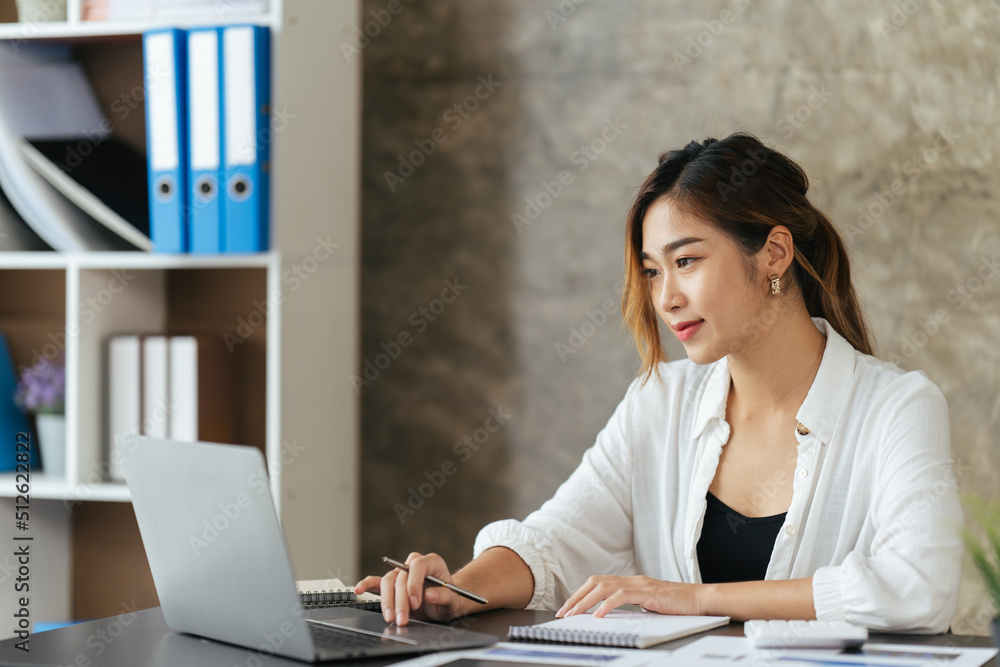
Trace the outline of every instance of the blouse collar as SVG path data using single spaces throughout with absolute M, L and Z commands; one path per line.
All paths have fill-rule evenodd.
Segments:
M 843 407 L 855 369 L 856 351 L 823 317 L 811 318 L 818 330 L 826 336 L 826 344 L 819 368 L 807 395 L 796 415 L 798 422 L 825 443 L 830 443 L 837 422 Z M 702 392 L 691 436 L 694 441 L 715 421 L 724 421 L 731 377 L 728 368 L 728 357 L 723 357 L 712 365 L 702 384 Z

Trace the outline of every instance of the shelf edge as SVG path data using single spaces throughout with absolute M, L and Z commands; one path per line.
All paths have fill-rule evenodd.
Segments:
M 99 501 L 124 502 L 130 502 L 131 498 L 128 488 L 125 484 L 111 483 L 104 483 L 96 485 L 76 484 L 70 484 L 53 480 L 36 474 L 31 480 L 29 495 L 32 500 L 59 500 L 77 502 Z M 17 494 L 14 488 L 15 475 L 3 472 L 0 476 L 0 498 L 14 498 Z
M 265 14 L 250 14 L 220 18 L 213 16 L 182 17 L 174 19 L 169 17 L 138 20 L 100 21 L 87 21 L 23 22 L 0 23 L 0 40 L 23 41 L 48 40 L 69 40 L 108 37 L 138 36 L 149 30 L 172 27 L 185 28 L 250 24 L 274 27 L 275 17 L 271 11 Z

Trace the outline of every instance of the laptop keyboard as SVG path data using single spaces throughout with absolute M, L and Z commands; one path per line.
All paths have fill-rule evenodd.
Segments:
M 334 651 L 357 652 L 380 647 L 384 644 L 382 638 L 376 636 L 342 630 L 328 626 L 309 623 L 310 632 L 315 646 L 319 651 Z

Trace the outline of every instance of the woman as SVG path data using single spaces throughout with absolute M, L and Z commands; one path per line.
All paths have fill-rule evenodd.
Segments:
M 806 199 L 808 178 L 797 164 L 746 133 L 666 152 L 642 186 L 628 215 L 623 313 L 642 354 L 642 371 L 580 465 L 549 501 L 523 521 L 499 521 L 484 528 L 476 539 L 474 560 L 453 575 L 439 555 L 410 554 L 409 574 L 397 570 L 359 582 L 356 591 L 380 590 L 385 618 L 404 625 L 412 614 L 440 621 L 494 607 L 558 609 L 559 617 L 593 611 L 598 616 L 629 602 L 659 613 L 725 615 L 738 619 L 840 619 L 881 631 L 941 632 L 947 630 L 957 602 L 962 546 L 957 528 L 962 518 L 951 461 L 947 405 L 939 389 L 921 372 L 907 372 L 875 358 L 870 334 L 852 287 L 846 249 L 832 223 Z M 660 342 L 657 316 L 684 345 L 689 359 L 667 362 Z M 423 587 L 428 573 L 484 595 L 491 603 L 485 608 L 442 587 Z

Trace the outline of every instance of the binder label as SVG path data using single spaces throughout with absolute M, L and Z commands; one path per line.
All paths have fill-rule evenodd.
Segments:
M 189 35 L 189 74 L 191 115 L 190 132 L 191 167 L 197 170 L 219 169 L 220 158 L 219 69 L 205 64 L 218 63 L 218 34 L 214 31 L 192 31 Z
M 147 59 L 146 65 L 147 91 L 147 107 L 151 131 L 149 135 L 152 139 L 149 149 L 151 157 L 153 171 L 169 171 L 177 169 L 179 165 L 177 102 L 176 92 L 172 82 L 176 80 L 173 37 L 168 33 L 149 35 L 146 39 Z
M 257 162 L 257 153 L 255 131 L 257 109 L 254 73 L 254 36 L 252 28 L 230 28 L 225 32 L 224 43 L 224 77 L 225 95 L 224 102 L 226 110 L 225 145 L 227 168 L 237 165 L 252 166 Z

